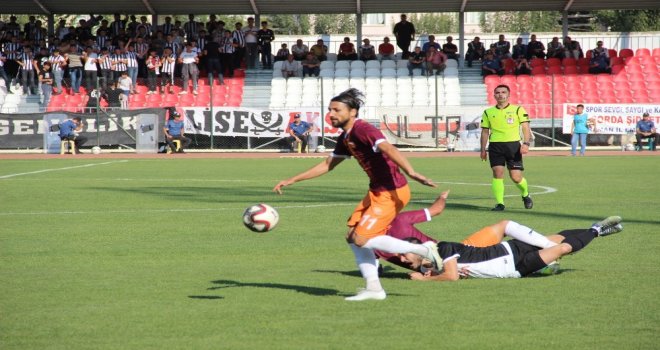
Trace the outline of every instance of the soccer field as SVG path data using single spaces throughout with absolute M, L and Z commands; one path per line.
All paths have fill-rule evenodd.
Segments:
M 445 189 L 452 189 L 446 211 L 432 222 L 417 226 L 439 240 L 459 240 L 481 227 L 503 219 L 515 220 L 548 235 L 564 229 L 589 227 L 593 222 L 609 215 L 622 215 L 625 229 L 622 233 L 597 239 L 579 253 L 561 259 L 562 273 L 549 277 L 497 280 L 463 280 L 453 283 L 407 281 L 407 271 L 387 264 L 382 282 L 389 295 L 385 301 L 347 302 L 343 299 L 364 285 L 344 238 L 346 218 L 367 190 L 367 178 L 355 161 L 347 161 L 327 175 L 285 188 L 282 197 L 270 192 L 276 182 L 314 165 L 321 159 L 98 159 L 0 160 L 0 349 L 441 349 L 657 349 L 660 339 L 660 185 L 660 157 L 597 156 L 585 157 L 529 157 L 525 159 L 526 174 L 535 203 L 534 210 L 525 210 L 513 182 L 506 180 L 506 212 L 491 212 L 490 168 L 475 157 L 410 158 L 416 170 L 438 182 L 438 190 L 411 183 L 412 201 L 406 209 L 421 209 Z M 261 202 L 273 205 L 280 213 L 280 225 L 270 233 L 254 233 L 242 226 L 241 215 L 246 206 Z

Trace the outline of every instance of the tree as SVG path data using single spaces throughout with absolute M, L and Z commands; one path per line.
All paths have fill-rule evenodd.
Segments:
M 602 10 L 593 12 L 596 25 L 600 27 L 601 30 L 606 30 L 620 32 L 630 32 L 635 31 L 639 32 L 646 31 L 656 31 L 660 30 L 660 10 Z
M 291 14 L 289 15 L 275 15 L 269 16 L 269 21 L 270 25 L 273 29 L 276 34 L 290 35 L 299 34 L 305 35 L 310 33 L 310 20 L 309 15 Z
M 559 12 L 545 11 L 523 11 L 519 12 L 501 12 L 481 13 L 480 22 L 483 32 L 488 33 L 515 32 L 524 32 L 528 33 L 535 32 L 548 32 L 561 30 L 561 26 L 557 22 L 561 20 L 561 15 Z
M 325 14 L 323 15 L 316 15 L 314 23 L 314 34 L 335 34 L 354 33 L 356 26 L 356 19 L 354 14 Z
M 458 28 L 455 19 L 453 15 L 436 13 L 426 13 L 422 14 L 418 14 L 409 20 L 414 24 L 416 33 L 426 33 L 430 34 L 435 33 L 450 33 L 457 32 Z

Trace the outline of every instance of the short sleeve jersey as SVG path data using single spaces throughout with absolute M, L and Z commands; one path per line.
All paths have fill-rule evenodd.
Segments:
M 581 114 L 575 114 L 573 119 L 574 127 L 573 132 L 579 134 L 585 134 L 589 131 L 587 126 L 587 122 L 588 116 L 585 112 Z
M 168 120 L 166 126 L 167 124 L 168 133 L 173 136 L 180 136 L 182 130 L 184 126 L 184 124 L 183 120 L 178 121 L 178 122 L 173 119 L 169 119 L 171 120 Z
M 74 131 L 77 127 L 75 123 L 71 120 L 67 120 L 67 121 L 60 123 L 59 126 L 60 130 L 59 131 L 59 136 L 62 137 L 66 137 L 70 136 L 74 134 Z
M 482 116 L 481 123 L 481 128 L 490 129 L 489 142 L 511 142 L 520 141 L 520 125 L 523 123 L 529 122 L 529 116 L 525 109 L 521 106 L 510 104 L 501 109 L 496 106 L 494 106 L 485 110 Z
M 391 223 L 386 235 L 400 239 L 411 237 L 418 239 L 422 243 L 429 241 L 435 241 L 431 237 L 427 236 L 415 227 L 414 225 L 418 223 L 430 221 L 431 220 L 431 216 L 427 209 L 419 209 L 421 210 L 408 211 L 399 213 Z M 410 268 L 400 261 L 396 254 L 384 252 L 377 250 L 373 250 L 377 257 L 384 259 L 391 263 L 407 268 Z
M 642 132 L 650 132 L 655 126 L 653 121 L 649 120 L 650 121 L 639 120 L 636 125 L 636 129 L 637 128 Z
M 437 245 L 439 254 L 445 262 L 452 259 L 457 259 L 457 266 L 459 271 L 467 267 L 469 277 L 478 278 L 521 278 L 520 274 L 516 269 L 514 258 L 507 242 L 483 248 L 467 246 L 460 243 L 448 242 L 439 242 Z
M 310 124 L 304 121 L 301 121 L 298 125 L 293 122 L 289 124 L 289 129 L 293 131 L 295 135 L 301 135 L 305 132 L 310 128 Z
M 371 191 L 378 192 L 388 191 L 403 187 L 407 184 L 407 180 L 394 162 L 378 150 L 378 145 L 386 140 L 384 136 L 377 128 L 361 119 L 357 119 L 350 130 L 343 132 L 338 138 L 336 147 L 332 155 L 334 157 L 341 157 L 348 158 L 354 156 L 371 181 L 369 185 Z

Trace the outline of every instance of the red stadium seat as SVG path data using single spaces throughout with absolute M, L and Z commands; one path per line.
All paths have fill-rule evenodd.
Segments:
M 635 56 L 650 56 L 651 54 L 650 50 L 647 48 L 638 48 L 635 53 Z
M 617 54 L 617 50 L 613 49 L 608 49 L 608 52 L 610 59 L 614 58 L 618 58 Z
M 580 58 L 578 61 L 578 66 L 588 65 L 587 66 L 590 64 L 590 60 L 586 58 Z
M 585 74 L 583 75 L 589 74 L 589 65 L 578 65 L 578 70 L 579 74 Z
M 538 67 L 534 67 L 532 70 L 532 75 L 546 75 L 545 67 L 544 66 L 540 66 Z
M 642 68 L 640 65 L 626 65 L 626 67 L 625 69 L 627 74 L 631 75 L 629 74 L 641 73 L 643 69 Z
M 510 87 L 517 85 L 516 76 L 508 75 L 506 75 L 501 77 L 501 84 L 505 84 L 509 86 Z
M 561 66 L 559 65 L 555 65 L 553 66 L 549 66 L 547 72 L 547 74 L 551 75 L 554 74 L 563 74 L 563 71 Z
M 617 95 L 617 102 L 620 103 L 633 103 L 634 101 L 632 97 L 632 95 Z
M 596 76 L 596 81 L 599 82 L 606 82 L 611 83 L 613 80 L 612 76 L 608 74 L 599 74 L 597 75 Z
M 520 75 L 516 77 L 516 80 L 519 85 L 524 84 L 532 84 L 532 77 L 528 75 Z
M 626 81 L 614 82 L 613 87 L 615 91 L 630 91 L 630 85 L 627 80 Z
M 632 57 L 634 56 L 634 52 L 630 49 L 621 49 L 619 52 L 619 57 L 624 58 Z
M 614 65 L 616 66 L 612 66 L 612 74 L 614 75 L 618 74 L 623 71 L 625 74 L 625 66 L 623 65 Z
M 619 57 L 615 57 L 610 59 L 610 62 L 612 66 L 618 65 L 622 65 L 626 63 L 625 62 L 623 58 Z
M 550 67 L 557 66 L 561 66 L 561 60 L 557 58 L 551 58 L 547 59 L 547 66 Z
M 660 74 L 658 74 L 657 72 L 654 74 L 648 74 L 644 77 L 647 78 L 644 80 L 648 83 L 646 84 L 653 82 L 659 82 L 660 80 Z
M 565 75 L 570 74 L 578 74 L 578 67 L 576 66 L 564 66 L 564 68 L 563 72 Z
M 655 57 L 660 57 L 660 48 L 654 48 L 652 51 L 652 56 Z
M 577 62 L 578 62 L 576 59 L 571 57 L 572 58 L 564 58 L 561 62 L 564 67 L 571 66 L 577 66 Z
M 633 82 L 644 82 L 645 80 L 645 79 L 644 75 L 640 72 L 641 73 L 633 73 L 628 75 L 628 80 L 631 84 L 631 87 Z
M 533 58 L 530 62 L 530 66 L 532 67 L 545 66 L 545 60 L 543 59 L 537 58 Z
M 509 58 L 510 59 L 506 59 L 502 60 L 503 65 L 505 72 L 505 74 L 514 74 L 515 68 L 515 62 L 514 60 Z
M 489 75 L 484 78 L 484 82 L 488 85 L 492 84 L 499 85 L 499 84 L 501 80 L 499 76 L 497 75 Z

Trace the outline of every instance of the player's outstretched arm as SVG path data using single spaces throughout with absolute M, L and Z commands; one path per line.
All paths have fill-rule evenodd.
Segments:
M 395 146 L 385 141 L 378 144 L 378 148 L 382 153 L 386 155 L 396 164 L 412 179 L 424 185 L 431 187 L 437 187 L 435 183 L 433 183 L 431 179 L 427 179 L 426 177 L 421 174 L 415 172 L 412 166 L 409 162 L 401 153 Z
M 429 281 L 457 281 L 460 277 L 458 272 L 457 261 L 455 257 L 444 262 L 442 272 L 438 274 L 438 273 L 431 270 L 428 271 L 423 274 L 419 272 L 414 272 L 409 275 L 412 280 Z
M 447 200 L 450 190 L 445 190 L 447 191 L 443 191 L 428 209 L 431 216 L 432 217 L 436 216 L 440 214 L 444 211 L 446 203 L 446 198 Z
M 297 182 L 314 178 L 322 175 L 332 170 L 337 165 L 345 159 L 343 158 L 329 156 L 325 160 L 313 167 L 307 170 L 288 179 L 280 181 L 273 189 L 273 191 L 279 194 L 282 194 L 282 188 L 293 184 Z

